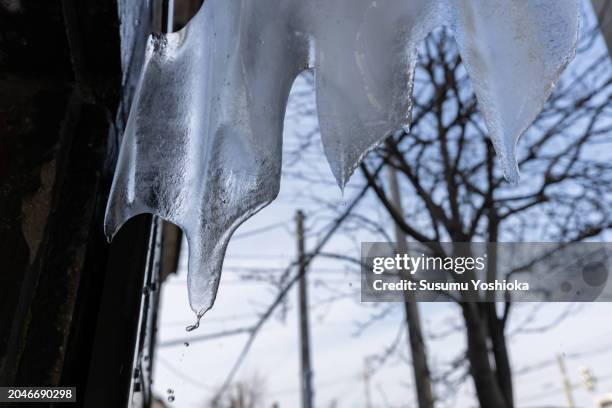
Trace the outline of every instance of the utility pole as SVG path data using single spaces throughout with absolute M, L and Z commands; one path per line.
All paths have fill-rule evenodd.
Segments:
M 297 245 L 299 265 L 299 283 L 298 287 L 300 331 L 301 372 L 302 408 L 313 408 L 312 376 L 312 372 L 310 354 L 310 343 L 309 330 L 308 307 L 306 269 L 306 263 L 304 246 L 304 213 L 299 209 L 296 215 L 297 237 Z
M 575 405 L 572 392 L 572 387 L 571 382 L 567 374 L 567 371 L 565 365 L 565 361 L 563 355 L 559 354 L 557 357 L 558 364 L 562 378 L 564 389 L 568 404 L 568 408 L 575 408 Z
M 367 408 L 371 408 L 373 407 L 372 403 L 370 387 L 370 367 L 368 358 L 366 357 L 364 360 L 364 370 L 363 377 L 364 381 L 365 403 L 365 407 Z
M 419 408 L 433 408 L 434 404 L 431 385 L 431 378 L 428 366 L 418 306 L 415 299 L 414 293 L 410 291 L 404 291 L 405 318 L 407 323 L 409 340 L 412 357 L 412 362 L 417 393 L 417 399 Z M 402 207 L 397 176 L 394 167 L 388 165 L 388 175 L 391 194 L 391 201 L 398 213 L 402 214 Z M 396 251 L 400 254 L 404 254 L 408 252 L 408 245 L 406 236 L 401 228 L 395 223 L 395 233 L 397 244 Z

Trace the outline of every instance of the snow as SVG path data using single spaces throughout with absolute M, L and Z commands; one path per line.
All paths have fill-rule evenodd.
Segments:
M 226 247 L 235 228 L 273 200 L 279 192 L 283 119 L 291 85 L 300 72 L 311 67 L 316 71 L 317 105 L 325 154 L 339 186 L 343 188 L 365 154 L 395 130 L 409 126 L 413 77 L 418 45 L 434 28 L 444 25 L 453 30 L 491 136 L 509 181 L 519 181 L 514 149 L 519 138 L 540 111 L 562 69 L 573 57 L 578 28 L 579 0 L 388 0 L 379 2 L 370 0 L 208 0 L 186 28 L 174 34 L 152 36 L 149 40 L 142 77 L 126 127 L 104 224 L 107 236 L 112 237 L 126 220 L 140 213 L 152 213 L 181 226 L 189 241 L 189 300 L 192 308 L 200 317 L 214 302 Z

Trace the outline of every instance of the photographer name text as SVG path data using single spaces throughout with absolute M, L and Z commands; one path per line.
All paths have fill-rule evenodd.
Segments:
M 419 290 L 426 291 L 467 291 L 471 290 L 490 291 L 529 291 L 529 283 L 523 282 L 516 280 L 511 281 L 501 280 L 496 280 L 492 282 L 488 282 L 480 280 L 471 280 L 467 282 L 433 282 L 423 279 L 415 281 L 405 279 L 395 282 L 387 282 L 381 279 L 377 279 L 372 282 L 373 289 L 377 291 L 415 291 Z

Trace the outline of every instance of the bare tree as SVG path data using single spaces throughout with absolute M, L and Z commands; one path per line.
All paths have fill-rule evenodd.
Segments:
M 325 210 L 336 214 L 332 217 L 309 217 L 321 227 L 319 242 L 307 257 L 309 262 L 317 256 L 345 261 L 359 268 L 361 260 L 356 256 L 321 251 L 332 235 L 357 236 L 365 231 L 392 242 L 391 227 L 397 227 L 410 240 L 436 245 L 441 242 L 504 242 L 537 241 L 570 242 L 599 238 L 612 228 L 612 179 L 611 142 L 606 140 L 612 129 L 612 69 L 606 49 L 595 47 L 594 28 L 579 43 L 577 62 L 563 77 L 543 111 L 520 141 L 518 154 L 523 180 L 518 186 L 510 185 L 503 177 L 468 78 L 451 36 L 443 29 L 431 35 L 424 44 L 416 74 L 413 116 L 410 132 L 400 131 L 369 155 L 360 172 L 363 177 L 352 181 L 344 195 L 352 196 L 345 208 L 322 196 L 318 188 L 304 188 L 301 198 L 311 198 Z M 449 332 L 465 332 L 467 349 L 451 362 L 448 372 L 432 372 L 434 386 L 455 386 L 471 375 L 481 407 L 514 407 L 513 385 L 506 330 L 513 304 L 473 303 L 458 301 L 463 323 L 453 322 Z M 289 166 L 284 175 L 315 186 L 334 184 L 315 168 L 307 172 L 292 170 L 291 164 L 308 155 L 311 149 L 321 148 L 316 141 L 318 129 L 306 126 L 301 142 L 286 157 Z M 230 383 L 258 333 L 299 277 L 293 262 L 284 274 L 278 295 L 253 326 L 246 329 L 250 335 L 226 382 Z M 404 205 L 399 209 L 392 196 L 383 171 L 385 167 L 395 169 Z M 297 112 L 303 116 L 314 115 L 313 104 L 301 102 Z M 391 305 L 378 313 L 372 320 L 383 318 L 395 306 Z M 386 222 L 371 213 L 381 209 L 386 216 Z M 495 279 L 497 271 L 491 267 L 487 279 Z M 466 371 L 453 377 L 452 373 L 466 367 Z M 377 205 L 364 209 L 366 201 Z M 443 397 L 436 391 L 435 399 L 439 401 Z M 391 348 L 398 349 L 398 337 Z M 391 353 L 390 349 L 385 351 L 384 360 Z
M 229 386 L 227 390 L 214 398 L 208 405 L 211 408 L 263 408 L 265 405 L 265 382 L 259 375 L 254 375 L 247 379 L 238 381 Z
M 417 71 L 417 84 L 411 131 L 397 133 L 361 166 L 362 173 L 380 202 L 398 227 L 411 239 L 420 242 L 531 241 L 574 242 L 597 237 L 612 227 L 612 177 L 610 155 L 603 153 L 610 144 L 606 139 L 611 130 L 612 72 L 607 50 L 602 49 L 600 55 L 591 45 L 593 40 L 588 36 L 582 41 L 578 59 L 584 62 L 561 81 L 548 104 L 519 144 L 519 159 L 524 181 L 517 186 L 509 185 L 503 178 L 467 76 L 451 37 L 443 30 L 426 41 Z M 478 304 L 459 301 L 464 320 L 467 339 L 467 358 L 481 407 L 514 407 L 512 377 L 505 330 L 511 306 L 508 302 L 500 311 L 493 302 Z M 401 178 L 402 193 L 409 203 L 399 211 L 383 178 L 374 176 L 368 168 L 382 163 L 393 168 Z M 487 279 L 495 280 L 495 268 L 490 268 Z

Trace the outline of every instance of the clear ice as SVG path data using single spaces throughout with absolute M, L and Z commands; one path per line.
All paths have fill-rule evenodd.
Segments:
M 207 0 L 192 21 L 181 32 L 150 36 L 142 76 L 127 123 L 106 214 L 105 231 L 110 239 L 131 216 L 150 212 L 178 225 L 185 232 L 189 245 L 188 291 L 191 307 L 199 317 L 214 304 L 225 251 L 231 235 L 240 224 L 277 197 L 280 181 L 283 120 L 289 92 L 296 76 L 305 69 L 314 68 L 321 137 L 328 162 L 339 185 L 342 189 L 365 154 L 395 130 L 409 126 L 414 72 L 418 45 L 433 29 L 444 25 L 452 30 L 507 179 L 516 183 L 519 177 L 514 150 L 519 137 L 539 113 L 561 71 L 573 57 L 577 37 L 579 17 L 579 0 Z

